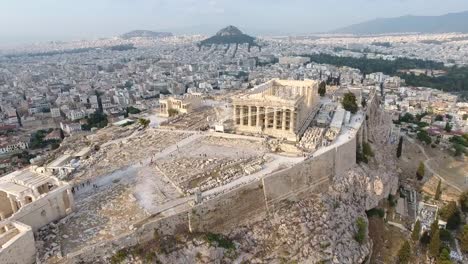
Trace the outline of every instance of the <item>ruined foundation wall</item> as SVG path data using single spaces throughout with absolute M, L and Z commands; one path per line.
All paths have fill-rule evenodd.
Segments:
M 17 228 L 20 225 L 25 227 L 19 232 L 23 232 L 17 235 L 9 241 L 0 247 L 0 263 L 4 263 L 6 264 L 10 263 L 19 264 L 32 264 L 36 262 L 36 249 L 35 245 L 34 236 L 32 230 L 28 227 L 19 223 L 15 223 Z
M 14 220 L 32 227 L 33 231 L 36 232 L 40 228 L 67 215 L 67 209 L 63 197 L 63 192 L 66 192 L 67 187 L 63 187 L 49 193 L 37 200 L 32 203 L 28 204 L 24 206 L 17 212 L 12 216 L 11 220 Z

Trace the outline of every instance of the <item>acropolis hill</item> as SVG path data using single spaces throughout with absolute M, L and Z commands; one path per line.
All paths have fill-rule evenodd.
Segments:
M 8 247 L 17 248 L 35 241 L 37 252 L 28 252 L 44 263 L 108 263 L 118 250 L 129 252 L 140 247 L 159 247 L 161 254 L 153 257 L 162 263 L 189 263 L 240 262 L 250 260 L 254 263 L 269 263 L 282 257 L 304 263 L 317 263 L 323 261 L 334 263 L 362 263 L 372 251 L 372 244 L 367 241 L 361 244 L 354 239 L 355 221 L 389 194 L 396 191 L 398 178 L 391 169 L 395 146 L 389 117 L 381 110 L 379 94 L 374 90 L 352 90 L 358 100 L 368 102 L 354 114 L 343 109 L 340 102 L 345 90 L 321 98 L 317 93 L 318 81 L 291 81 L 274 79 L 249 90 L 232 92 L 210 97 L 162 97 L 160 111 L 148 117 L 151 121 L 148 127 L 139 124 L 111 125 L 94 133 L 69 137 L 50 157 L 39 162 L 29 173 L 32 178 L 49 177 L 59 186 L 49 190 L 63 193 L 66 207 L 74 210 L 64 212 L 57 222 L 30 222 L 16 216 L 41 201 L 51 201 L 49 196 L 34 196 L 29 207 L 19 208 L 6 197 L 0 208 L 9 228 L 15 226 L 24 239 L 10 241 Z M 237 238 L 235 247 L 222 248 L 200 240 L 201 234 L 221 234 Z M 364 143 L 376 151 L 369 165 L 357 165 L 356 157 Z M 127 263 L 147 263 L 136 255 L 128 256 Z M 8 251 L 1 249 L 0 260 L 12 259 Z M 29 226 L 33 226 L 35 237 L 30 236 Z

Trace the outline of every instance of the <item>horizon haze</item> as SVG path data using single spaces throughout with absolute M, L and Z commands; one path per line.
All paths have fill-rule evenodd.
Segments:
M 283 35 L 306 34 L 324 32 L 381 17 L 396 17 L 406 15 L 440 15 L 468 10 L 468 1 L 458 0 L 437 1 L 433 0 L 405 0 L 395 1 L 373 0 L 333 0 L 325 2 L 318 1 L 296 0 L 287 1 L 283 0 L 272 1 L 262 0 L 251 1 L 241 0 L 236 1 L 220 0 L 134 0 L 103 0 L 97 1 L 83 0 L 78 3 L 68 0 L 25 0 L 21 1 L 11 0 L 2 0 L 0 4 L 0 24 L 10 26 L 0 27 L 0 45 L 16 45 L 34 42 L 55 41 L 65 41 L 83 39 L 92 39 L 116 36 L 132 30 L 168 31 L 177 34 L 213 34 L 225 25 L 236 25 L 247 34 L 256 35 Z M 358 6 L 359 13 L 353 12 Z

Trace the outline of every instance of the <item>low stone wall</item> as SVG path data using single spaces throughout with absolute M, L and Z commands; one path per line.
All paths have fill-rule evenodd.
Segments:
M 190 224 L 190 230 L 193 232 L 208 232 L 221 233 L 229 231 L 238 226 L 254 221 L 262 219 L 266 216 L 266 206 L 264 196 L 264 187 L 260 180 L 243 186 L 239 188 L 196 206 L 189 212 Z

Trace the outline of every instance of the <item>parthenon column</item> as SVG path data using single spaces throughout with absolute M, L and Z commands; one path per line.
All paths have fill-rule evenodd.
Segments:
M 240 115 L 240 125 L 243 126 L 244 124 L 244 106 L 240 106 L 239 109 L 240 109 L 239 113 Z
M 252 126 L 252 106 L 248 106 L 248 125 L 249 127 Z
M 290 121 L 290 131 L 294 133 L 295 131 L 296 120 L 295 116 L 295 112 L 294 107 L 292 110 L 291 108 Z
M 286 129 L 286 110 L 284 107 L 282 110 L 282 130 L 285 131 Z
M 278 118 L 277 113 L 277 109 L 275 108 L 273 108 L 274 113 L 273 118 L 274 116 L 273 121 L 273 129 L 276 129 L 277 121 Z
M 260 111 L 260 107 L 258 106 L 256 106 L 256 111 L 257 109 L 256 114 L 256 126 L 259 127 L 260 127 L 260 115 L 261 115 Z
M 233 121 L 234 125 L 237 125 L 237 117 L 238 119 L 237 112 L 237 105 L 233 105 Z

